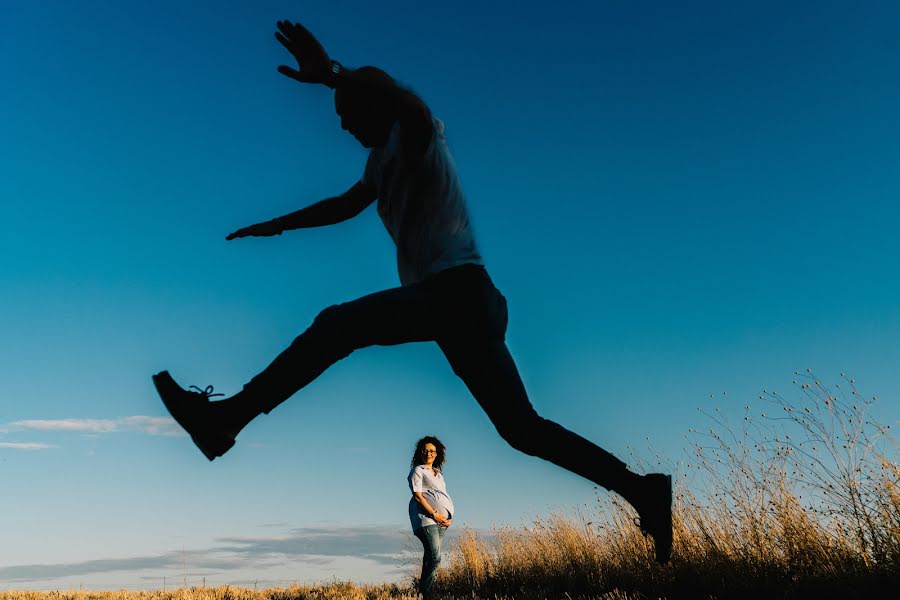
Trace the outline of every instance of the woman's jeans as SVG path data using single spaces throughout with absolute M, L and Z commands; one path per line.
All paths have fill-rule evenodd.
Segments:
M 420 579 L 419 590 L 423 597 L 427 600 L 430 596 L 431 589 L 433 584 L 435 571 L 440 563 L 440 555 L 442 542 L 444 537 L 445 529 L 438 525 L 427 525 L 414 530 L 414 534 L 422 542 L 424 551 L 423 556 L 422 570 Z
M 437 343 L 456 374 L 461 378 L 503 438 L 517 450 L 549 461 L 607 488 L 622 493 L 629 474 L 624 463 L 593 443 L 538 415 L 529 400 L 515 364 L 504 342 L 507 325 L 507 303 L 482 266 L 469 264 L 446 270 L 412 285 L 382 291 L 324 309 L 307 329 L 262 372 L 244 386 L 244 395 L 267 413 L 316 378 L 330 366 L 356 350 L 370 346 L 432 341 Z

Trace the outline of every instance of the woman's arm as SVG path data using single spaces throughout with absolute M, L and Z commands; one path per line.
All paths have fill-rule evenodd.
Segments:
M 451 519 L 445 518 L 434 510 L 424 497 L 422 492 L 413 492 L 413 497 L 416 501 L 423 509 L 425 513 L 431 518 L 444 527 L 448 527 L 451 523 Z

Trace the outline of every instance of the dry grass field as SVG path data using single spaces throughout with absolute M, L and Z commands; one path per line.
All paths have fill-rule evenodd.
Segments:
M 796 374 L 794 398 L 765 391 L 752 406 L 746 405 L 739 423 L 730 422 L 718 410 L 706 414 L 710 427 L 691 432 L 692 456 L 678 467 L 674 520 L 674 549 L 671 563 L 660 567 L 653 562 L 651 548 L 634 524 L 635 512 L 606 495 L 597 514 L 589 518 L 555 517 L 525 529 L 501 529 L 489 544 L 469 532 L 450 554 L 438 585 L 447 594 L 459 596 L 561 597 L 572 596 L 623 598 L 858 598 L 896 597 L 900 589 L 900 470 L 888 428 L 875 422 L 868 416 L 875 399 L 862 397 L 850 378 L 828 388 L 809 373 Z
M 869 419 L 873 399 L 860 396 L 851 379 L 829 387 L 808 374 L 797 374 L 795 399 L 767 391 L 751 406 L 747 405 L 739 423 L 730 422 L 718 411 L 704 414 L 710 426 L 691 433 L 691 457 L 678 465 L 660 465 L 677 473 L 673 559 L 663 567 L 652 561 L 652 549 L 633 522 L 635 514 L 612 496 L 602 495 L 595 515 L 554 516 L 527 527 L 499 529 L 488 539 L 468 530 L 446 553 L 434 588 L 440 598 L 602 598 L 612 600 L 721 598 L 894 598 L 900 589 L 900 469 L 888 428 Z M 411 581 L 401 585 L 357 586 L 348 583 L 256 591 L 226 587 L 180 589 L 168 592 L 0 592 L 0 600 L 262 600 L 415 598 Z
M 350 583 L 333 583 L 314 586 L 300 586 L 296 585 L 286 588 L 272 588 L 256 591 L 251 589 L 226 586 L 201 588 L 197 587 L 176 589 L 164 592 L 160 591 L 137 592 L 133 591 L 74 591 L 42 592 L 20 591 L 0 592 L 0 599 L 5 600 L 344 600 L 376 600 L 387 599 L 402 600 L 406 599 L 415 600 L 416 596 L 411 590 L 388 584 L 383 585 L 361 586 Z

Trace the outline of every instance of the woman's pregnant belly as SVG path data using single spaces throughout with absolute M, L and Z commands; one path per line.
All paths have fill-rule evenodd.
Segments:
M 446 518 L 451 518 L 455 510 L 452 501 L 448 495 L 437 490 L 432 489 L 428 489 L 422 492 L 423 497 L 436 512 Z

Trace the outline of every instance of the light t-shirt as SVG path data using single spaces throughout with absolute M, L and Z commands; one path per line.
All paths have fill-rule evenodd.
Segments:
M 412 468 L 407 478 L 411 492 L 421 492 L 424 498 L 436 512 L 446 518 L 451 518 L 455 511 L 454 505 L 446 490 L 446 484 L 440 471 L 434 473 L 431 468 L 423 464 Z M 425 526 L 438 524 L 430 516 L 425 514 L 415 497 L 411 497 L 409 504 L 409 515 L 413 531 Z
M 400 120 L 395 123 L 384 146 L 372 148 L 361 181 L 375 187 L 378 199 L 377 211 L 397 248 L 397 261 L 400 280 L 404 286 L 423 280 L 426 276 L 463 264 L 484 264 L 477 248 L 459 178 L 443 132 L 443 123 L 433 117 L 433 135 L 420 167 L 412 170 L 403 157 Z

